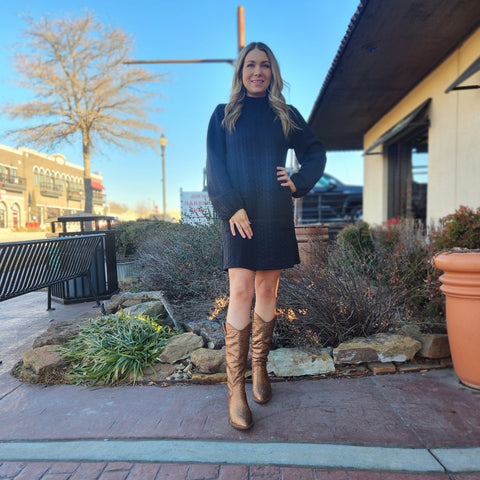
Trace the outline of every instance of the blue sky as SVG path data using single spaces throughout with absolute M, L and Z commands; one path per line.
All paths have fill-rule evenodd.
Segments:
M 311 109 L 360 0 L 136 0 L 18 0 L 2 4 L 2 27 L 0 31 L 0 102 L 20 101 L 29 97 L 29 93 L 18 89 L 11 82 L 14 78 L 10 51 L 5 47 L 15 42 L 25 26 L 20 14 L 30 14 L 35 20 L 48 13 L 60 18 L 68 13 L 80 14 L 86 9 L 94 12 L 102 23 L 120 27 L 134 38 L 136 59 L 172 59 L 235 58 L 237 41 L 237 6 L 243 4 L 245 15 L 245 42 L 260 41 L 269 44 L 279 61 L 283 77 L 291 86 L 283 92 L 288 102 L 296 106 L 305 118 L 309 117 Z M 168 73 L 171 81 L 155 85 L 162 95 L 156 104 L 164 110 L 151 119 L 162 126 L 169 143 L 166 149 L 167 210 L 179 209 L 180 191 L 197 191 L 201 189 L 205 162 L 205 135 L 210 116 L 217 104 L 228 100 L 233 70 L 232 66 L 225 64 L 152 65 L 147 68 L 160 73 Z M 134 152 L 123 152 L 105 146 L 100 154 L 92 156 L 92 171 L 102 171 L 108 200 L 127 204 L 133 207 L 140 203 L 162 205 L 161 161 L 159 153 L 145 148 Z M 363 164 L 361 152 L 329 152 L 326 171 L 347 183 L 363 184 Z M 72 163 L 82 164 L 81 149 L 67 145 L 56 149 Z M 9 145 L 1 133 L 11 126 L 6 118 L 0 118 L 0 142 Z

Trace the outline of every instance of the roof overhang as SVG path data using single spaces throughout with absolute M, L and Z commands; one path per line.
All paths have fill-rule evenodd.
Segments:
M 431 72 L 471 34 L 480 24 L 480 0 L 362 0 L 350 24 L 312 110 L 309 123 L 328 150 L 363 150 L 363 135 L 414 87 Z
M 449 93 L 449 92 L 454 90 L 469 89 L 476 89 L 480 88 L 480 85 L 469 85 L 461 86 L 459 85 L 468 79 L 480 70 L 480 56 L 445 90 L 445 93 Z

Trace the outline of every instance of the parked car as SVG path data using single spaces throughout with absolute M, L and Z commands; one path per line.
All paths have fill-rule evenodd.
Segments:
M 354 185 L 346 185 L 331 175 L 325 173 L 309 193 L 297 202 L 297 210 L 298 224 L 321 222 L 348 221 L 356 221 L 362 217 L 363 187 Z

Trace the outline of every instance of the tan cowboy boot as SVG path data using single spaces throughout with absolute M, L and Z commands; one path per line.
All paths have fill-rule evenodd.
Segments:
M 245 390 L 245 376 L 247 365 L 251 327 L 250 322 L 243 330 L 238 330 L 228 323 L 224 322 L 223 325 L 225 336 L 226 352 L 227 380 L 229 396 L 229 412 L 231 425 L 235 428 L 243 430 L 247 430 L 253 426 L 252 414 L 248 405 Z
M 272 398 L 272 391 L 266 367 L 268 356 L 270 349 L 272 336 L 275 324 L 276 315 L 272 321 L 267 322 L 263 321 L 261 317 L 254 313 L 252 332 L 252 376 L 253 386 L 252 388 L 254 401 L 261 404 L 267 403 Z

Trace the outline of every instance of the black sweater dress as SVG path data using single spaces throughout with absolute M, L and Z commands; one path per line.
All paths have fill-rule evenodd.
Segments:
M 216 214 L 222 221 L 223 269 L 239 267 L 257 271 L 289 268 L 300 262 L 295 233 L 292 194 L 289 187 L 282 187 L 277 179 L 277 166 L 285 167 L 287 150 L 293 147 L 301 169 L 290 177 L 297 189 L 293 196 L 300 197 L 308 193 L 323 174 L 326 161 L 325 149 L 298 111 L 290 106 L 290 114 L 298 128 L 286 138 L 283 132 L 281 123 L 271 108 L 267 97 L 246 97 L 243 101 L 242 111 L 233 131 L 229 133 L 221 124 L 224 117 L 225 104 L 218 105 L 210 120 L 207 137 L 207 189 Z M 253 233 L 252 239 L 242 238 L 238 232 L 234 237 L 231 233 L 229 219 L 242 207 L 246 210 Z

